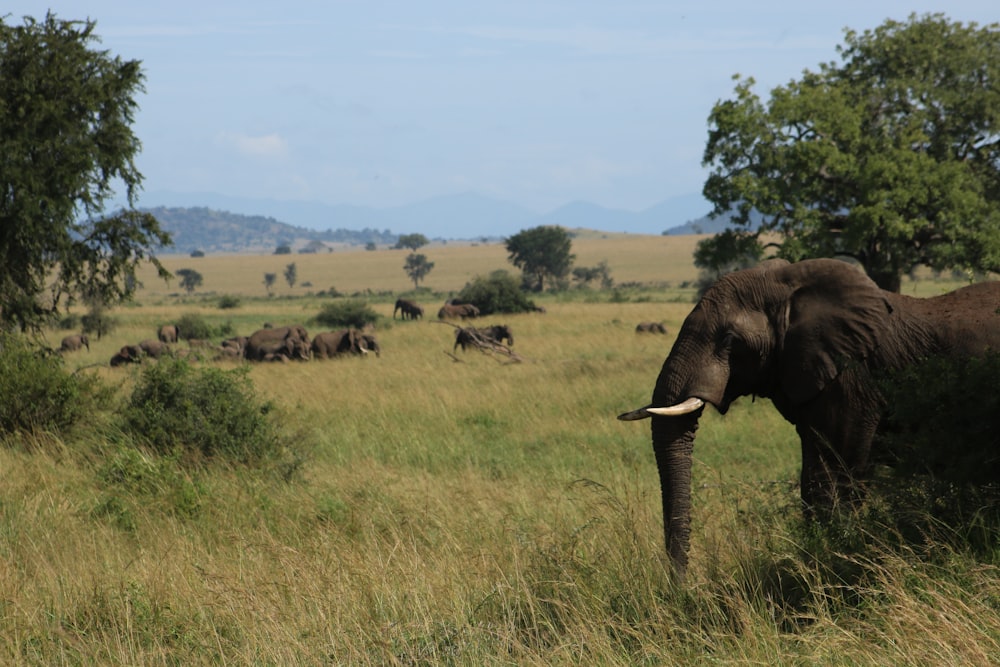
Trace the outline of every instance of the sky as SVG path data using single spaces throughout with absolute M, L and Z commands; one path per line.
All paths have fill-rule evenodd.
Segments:
M 214 193 L 228 196 L 392 208 L 440 196 L 471 192 L 515 203 L 540 214 L 577 200 L 638 212 L 671 197 L 700 192 L 708 171 L 701 165 L 712 104 L 733 97 L 733 74 L 755 77 L 760 95 L 836 58 L 846 28 L 862 31 L 915 13 L 943 12 L 952 20 L 985 24 L 1000 20 L 997 0 L 950 0 L 946 3 L 846 0 L 834 2 L 615 0 L 398 0 L 186 0 L 127 2 L 119 0 L 51 0 L 47 6 L 61 19 L 94 19 L 102 48 L 127 60 L 141 60 L 146 79 L 134 130 L 144 146 L 137 161 L 147 192 Z M 5 22 L 17 24 L 25 14 L 42 19 L 47 3 L 7 0 Z

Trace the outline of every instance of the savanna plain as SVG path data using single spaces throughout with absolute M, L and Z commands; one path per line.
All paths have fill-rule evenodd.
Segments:
M 481 324 L 508 323 L 520 362 L 474 350 L 452 353 L 453 328 L 435 319 L 438 306 L 475 276 L 510 267 L 502 244 L 433 244 L 420 250 L 436 265 L 417 292 L 402 269 L 406 250 L 341 250 L 313 255 L 161 256 L 167 269 L 193 268 L 204 283 L 191 295 L 145 271 L 135 303 L 113 310 L 116 328 L 85 350 L 65 356 L 67 368 L 97 376 L 123 403 L 143 370 L 141 366 L 108 367 L 108 359 L 124 344 L 154 337 L 158 326 L 191 314 L 246 335 L 267 321 L 322 330 L 310 321 L 327 302 L 361 298 L 382 316 L 376 328 L 382 356 L 248 366 L 248 377 L 298 458 L 291 472 L 209 462 L 170 470 L 117 430 L 114 406 L 72 435 L 37 433 L 9 436 L 0 452 L 0 664 L 661 665 L 726 664 L 854 665 L 983 665 L 1000 663 L 1000 587 L 995 559 L 943 544 L 916 549 L 870 534 L 863 555 L 838 551 L 835 537 L 802 523 L 798 509 L 798 437 L 765 399 L 741 398 L 725 417 L 706 410 L 696 442 L 691 570 L 684 585 L 671 581 L 664 552 L 659 491 L 647 424 L 618 422 L 614 416 L 647 402 L 662 361 L 694 300 L 693 237 L 589 234 L 573 240 L 577 266 L 606 261 L 617 287 L 567 290 L 533 297 L 547 312 L 484 317 Z M 123 485 L 107 468 L 126 448 L 149 477 Z M 392 304 L 399 294 L 414 298 L 428 310 L 423 321 L 392 320 Z M 904 283 L 904 292 L 927 296 L 957 286 L 928 277 Z M 645 320 L 664 321 L 668 335 L 637 335 L 635 324 Z M 281 272 L 294 261 L 298 281 L 289 287 Z M 235 369 L 243 362 L 204 360 L 196 363 Z M 65 332 L 54 328 L 45 335 L 54 347 Z M 279 275 L 268 297 L 262 275 Z M 237 308 L 219 308 L 223 295 L 239 300 Z

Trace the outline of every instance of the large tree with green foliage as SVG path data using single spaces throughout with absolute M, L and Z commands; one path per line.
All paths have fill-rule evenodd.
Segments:
M 759 243 L 763 234 L 778 234 L 779 255 L 792 260 L 835 255 L 855 258 L 881 287 L 899 291 L 901 276 L 922 265 L 939 270 L 1000 271 L 1000 26 L 954 23 L 937 13 L 901 21 L 887 21 L 874 30 L 845 32 L 845 45 L 837 47 L 841 62 L 820 64 L 818 72 L 804 71 L 800 79 L 774 89 L 766 104 L 753 91 L 754 79 L 736 76 L 735 98 L 719 102 L 712 108 L 704 164 L 712 169 L 703 190 L 718 215 L 732 213 L 736 224 L 749 226 L 755 210 L 764 218 L 758 231 L 737 227 L 740 239 L 731 239 L 716 250 L 747 251 L 747 241 Z
M 540 226 L 522 231 L 506 239 L 506 247 L 509 261 L 523 272 L 526 284 L 536 291 L 543 291 L 547 279 L 559 280 L 568 276 L 576 256 L 571 253 L 571 236 L 565 229 L 557 226 Z
M 129 298 L 137 286 L 135 271 L 141 261 L 150 260 L 164 279 L 170 275 L 153 256 L 154 249 L 171 241 L 153 216 L 133 209 L 143 176 L 133 163 L 141 144 L 131 129 L 137 105 L 133 97 L 144 89 L 140 61 L 127 61 L 92 47 L 98 40 L 93 21 L 62 21 L 49 12 L 42 22 L 26 16 L 21 25 L 10 25 L 0 18 L 0 326 L 34 330 L 76 297 L 111 304 Z M 105 204 L 114 194 L 116 186 L 124 186 L 129 208 L 105 217 Z
M 414 288 L 419 287 L 419 284 L 434 267 L 434 262 L 430 262 L 425 254 L 419 254 L 411 252 L 406 258 L 403 269 L 409 277 L 414 283 Z

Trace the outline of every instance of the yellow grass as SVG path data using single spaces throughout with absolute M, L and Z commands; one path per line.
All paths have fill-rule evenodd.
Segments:
M 674 292 L 664 289 L 645 303 L 544 299 L 548 312 L 488 318 L 511 325 L 522 364 L 473 351 L 452 353 L 453 328 L 433 320 L 381 323 L 382 357 L 250 366 L 249 376 L 262 397 L 273 402 L 282 431 L 307 453 L 300 476 L 288 481 L 252 468 L 175 469 L 180 480 L 152 475 L 145 491 L 130 490 L 104 473 L 111 457 L 134 444 L 115 425 L 115 415 L 95 416 L 94 430 L 63 439 L 50 435 L 14 436 L 0 452 L 0 636 L 0 664 L 345 664 L 411 665 L 692 664 L 991 664 L 1000 659 L 997 569 L 956 554 L 946 566 L 888 549 L 858 582 L 833 579 L 802 549 L 796 484 L 799 456 L 796 435 L 765 400 L 741 399 L 724 418 L 709 412 L 702 419 L 696 447 L 691 581 L 675 588 L 664 571 L 659 492 L 646 423 L 619 423 L 614 415 L 645 403 L 673 338 L 692 305 L 670 301 Z M 248 333 L 265 321 L 306 322 L 319 309 L 320 298 L 263 299 L 262 272 L 279 272 L 278 294 L 305 294 L 306 288 L 287 289 L 280 276 L 285 264 L 296 261 L 300 280 L 345 291 L 407 290 L 402 251 L 356 251 L 326 255 L 167 257 L 168 268 L 191 266 L 205 275 L 204 291 L 246 295 L 242 307 L 221 312 L 211 299 L 179 297 L 149 278 L 136 307 L 117 309 L 118 329 L 66 363 L 102 375 L 125 399 L 139 369 L 105 367 L 119 345 L 155 336 L 156 325 L 193 312 Z M 689 259 L 694 240 L 622 235 L 574 241 L 580 265 L 608 261 L 615 280 L 675 284 L 698 276 Z M 421 249 L 437 264 L 428 285 L 442 293 L 459 289 L 470 276 L 508 267 L 502 246 L 447 245 Z M 636 321 L 665 321 L 668 336 L 634 334 Z M 185 489 L 196 497 L 198 511 L 180 511 L 177 494 Z M 391 297 L 371 304 L 389 319 Z

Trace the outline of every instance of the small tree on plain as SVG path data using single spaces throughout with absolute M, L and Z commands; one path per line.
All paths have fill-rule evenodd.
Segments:
M 263 283 L 268 294 L 268 296 L 272 296 L 273 294 L 272 290 L 278 274 L 272 273 L 264 273 Z
M 429 241 L 425 235 L 418 233 L 408 234 L 400 235 L 394 247 L 396 249 L 408 249 L 415 251 L 421 247 L 428 244 Z
M 294 286 L 297 280 L 297 268 L 294 262 L 287 265 L 284 272 L 284 277 L 288 284 L 290 288 L 294 288 Z
M 410 253 L 407 257 L 403 268 L 414 284 L 415 289 L 419 286 L 419 282 L 434 268 L 434 262 L 429 262 L 424 254 Z
M 180 277 L 180 281 L 179 285 L 189 294 L 193 293 L 197 287 L 201 286 L 203 281 L 203 276 L 195 270 L 187 268 L 177 270 L 176 275 Z
M 523 231 L 506 239 L 509 261 L 523 271 L 526 283 L 531 284 L 534 291 L 543 292 L 547 278 L 556 281 L 566 277 L 569 273 L 576 256 L 571 253 L 571 236 L 565 229 L 557 226 L 540 226 Z

